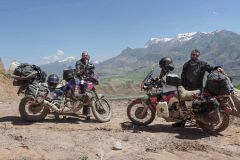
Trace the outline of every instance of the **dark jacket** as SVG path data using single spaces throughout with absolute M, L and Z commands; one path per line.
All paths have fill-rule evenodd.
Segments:
M 76 70 L 76 74 L 78 78 L 82 78 L 87 77 L 91 74 L 93 73 L 93 69 L 95 68 L 93 64 L 88 61 L 83 60 L 85 59 L 81 59 L 77 61 L 75 66 Z
M 196 62 L 196 64 L 191 64 L 189 59 L 189 61 L 184 64 L 181 76 L 182 82 L 183 87 L 188 90 L 195 90 L 202 89 L 203 87 L 203 80 L 205 72 L 211 72 L 214 68 L 210 66 L 207 62 L 201 61 Z

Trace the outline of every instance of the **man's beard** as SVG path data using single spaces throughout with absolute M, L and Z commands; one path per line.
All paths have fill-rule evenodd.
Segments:
M 198 62 L 200 60 L 196 59 L 191 59 L 190 62 L 193 63 L 193 64 Z

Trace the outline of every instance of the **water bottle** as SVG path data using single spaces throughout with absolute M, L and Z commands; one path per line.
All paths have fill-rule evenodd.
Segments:
M 169 114 L 168 105 L 166 101 L 162 102 L 158 102 L 157 107 L 156 105 L 157 112 L 157 116 L 160 117 L 169 117 Z

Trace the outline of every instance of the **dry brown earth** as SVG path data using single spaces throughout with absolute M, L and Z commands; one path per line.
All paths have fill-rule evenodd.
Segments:
M 185 128 L 172 128 L 170 124 L 165 122 L 161 119 L 156 119 L 153 124 L 147 127 L 137 127 L 128 122 L 126 114 L 126 107 L 128 102 L 116 102 L 112 103 L 114 110 L 113 119 L 107 123 L 98 123 L 93 119 L 87 123 L 82 116 L 74 117 L 70 116 L 65 120 L 55 120 L 54 116 L 50 115 L 43 122 L 33 123 L 24 122 L 20 119 L 18 111 L 18 103 L 13 102 L 9 103 L 0 103 L 0 159 L 71 159 L 90 160 L 94 159 L 115 160 L 155 160 L 164 159 L 177 160 L 183 159 L 188 160 L 197 158 L 201 160 L 212 159 L 240 160 L 240 119 L 233 119 L 230 127 L 225 131 L 218 135 L 210 135 L 194 127 L 189 126 Z M 123 150 L 111 150 L 116 142 L 120 142 L 123 147 Z
M 23 160 L 40 159 L 85 160 L 176 160 L 216 160 L 240 160 L 240 118 L 232 118 L 231 124 L 227 130 L 218 135 L 210 135 L 195 127 L 189 125 L 185 128 L 175 128 L 171 127 L 171 123 L 164 122 L 162 119 L 158 118 L 150 125 L 146 127 L 138 127 L 130 124 L 126 114 L 127 101 L 111 102 L 113 109 L 113 117 L 111 121 L 107 123 L 97 123 L 93 117 L 91 121 L 85 121 L 83 115 L 75 116 L 68 116 L 66 120 L 56 120 L 53 115 L 49 115 L 43 122 L 33 123 L 22 121 L 19 116 L 18 107 L 19 99 L 16 95 L 16 89 L 12 87 L 8 79 L 4 77 L 0 77 L 0 159 L 12 159 Z M 123 150 L 111 150 L 116 142 L 121 143 Z

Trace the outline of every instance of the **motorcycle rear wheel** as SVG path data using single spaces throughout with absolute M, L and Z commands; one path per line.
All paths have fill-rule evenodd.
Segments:
M 102 97 L 99 99 L 100 103 L 95 99 L 93 99 L 92 110 L 92 112 L 95 118 L 100 122 L 106 122 L 110 121 L 110 120 L 112 116 L 112 105 L 111 107 L 110 103 L 107 98 L 103 97 Z
M 142 101 L 134 101 L 128 105 L 127 110 L 127 115 L 129 119 L 130 120 L 131 120 L 133 124 L 141 126 L 145 126 L 151 123 L 152 123 L 155 118 L 156 109 L 155 111 L 152 107 L 148 107 L 147 110 L 147 112 L 145 113 L 143 113 L 144 109 L 145 106 L 143 105 Z M 136 106 L 136 110 L 134 112 L 134 116 L 131 114 L 133 110 Z M 150 114 L 148 118 L 145 118 L 149 115 L 147 114 Z
M 222 111 L 221 113 L 220 111 L 220 123 L 217 123 L 219 124 L 212 126 L 214 125 L 209 125 L 198 122 L 199 127 L 203 129 L 202 130 L 208 133 L 215 134 L 219 133 L 223 131 L 228 127 L 230 122 L 230 118 L 229 114 L 225 113 L 227 112 Z
M 24 97 L 21 101 L 19 105 L 19 111 L 20 115 L 23 120 L 31 122 L 35 122 L 44 120 L 47 115 L 49 112 L 49 110 L 44 108 L 45 107 L 40 104 L 32 103 L 33 101 L 34 100 L 28 97 Z

